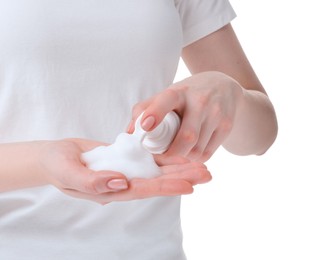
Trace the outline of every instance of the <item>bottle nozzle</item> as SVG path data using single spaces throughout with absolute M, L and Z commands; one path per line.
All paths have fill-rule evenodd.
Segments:
M 163 120 L 154 130 L 147 132 L 143 130 L 140 124 L 141 119 L 143 112 L 137 119 L 135 125 L 135 130 L 133 134 L 139 136 L 142 143 L 145 149 L 147 149 L 150 153 L 155 154 L 161 154 L 167 151 L 177 132 L 180 126 L 180 118 L 176 113 L 172 111 L 167 114 Z

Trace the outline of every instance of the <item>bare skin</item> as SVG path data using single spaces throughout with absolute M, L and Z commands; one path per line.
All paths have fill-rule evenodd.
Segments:
M 139 103 L 134 107 L 132 122 L 129 127 L 129 132 L 133 130 L 134 121 L 144 110 L 145 112 L 141 120 L 144 130 L 151 130 L 157 126 L 169 111 L 174 110 L 182 117 L 182 124 L 179 132 L 165 156 L 177 155 L 184 156 L 190 159 L 203 162 L 208 160 L 221 144 L 230 152 L 238 155 L 263 154 L 273 144 L 277 134 L 277 122 L 274 109 L 264 89 L 248 61 L 230 24 L 194 43 L 184 48 L 182 56 L 193 76 L 185 79 L 170 86 L 162 92 L 145 101 Z
M 11 191 L 19 189 L 47 185 L 53 185 L 65 194 L 78 198 L 91 200 L 103 205 L 113 201 L 133 200 L 158 196 L 172 196 L 192 193 L 194 185 L 201 183 L 207 182 L 211 179 L 211 175 L 203 164 L 191 162 L 185 158 L 177 157 L 172 157 L 165 160 L 158 158 L 157 162 L 161 167 L 163 175 L 154 179 L 132 179 L 129 183 L 123 174 L 109 171 L 104 171 L 96 172 L 89 170 L 81 160 L 81 154 L 98 146 L 108 144 L 82 139 L 67 139 L 59 141 L 43 141 L 19 143 L 3 144 L 0 147 L 0 158 L 1 172 L 0 192 Z

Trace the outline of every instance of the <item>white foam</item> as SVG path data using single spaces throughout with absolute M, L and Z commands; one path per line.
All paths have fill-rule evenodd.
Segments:
M 151 178 L 161 175 L 161 170 L 155 162 L 152 154 L 145 149 L 142 144 L 143 135 L 140 135 L 140 132 L 136 132 L 131 135 L 126 133 L 122 133 L 117 136 L 116 141 L 112 145 L 106 146 L 100 146 L 88 152 L 82 154 L 82 158 L 89 169 L 96 171 L 107 170 L 119 172 L 125 175 L 128 179 L 137 178 Z
M 161 171 L 154 159 L 152 154 L 164 153 L 168 148 L 174 137 L 180 125 L 180 120 L 176 113 L 170 112 L 165 117 L 163 121 L 151 132 L 147 132 L 142 129 L 140 125 L 142 114 L 140 115 L 135 124 L 135 130 L 133 134 L 122 133 L 118 135 L 114 143 L 108 146 L 100 146 L 88 152 L 82 154 L 82 158 L 88 168 L 96 171 L 107 170 L 119 172 L 125 175 L 128 179 L 137 178 L 152 178 L 160 175 Z

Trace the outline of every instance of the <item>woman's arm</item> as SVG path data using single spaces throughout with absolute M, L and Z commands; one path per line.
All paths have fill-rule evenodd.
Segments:
M 278 127 L 274 108 L 258 78 L 248 60 L 231 25 L 229 24 L 218 31 L 184 48 L 182 55 L 184 61 L 192 74 L 196 74 L 205 71 L 219 71 L 231 77 L 240 85 L 243 90 L 243 95 L 235 113 L 235 118 L 232 129 L 229 135 L 223 143 L 223 146 L 228 150 L 233 153 L 242 155 L 247 154 L 262 154 L 269 148 L 276 138 Z
M 80 139 L 67 139 L 69 140 L 49 141 L 19 142 L 15 143 L 0 144 L 0 192 L 10 191 L 20 189 L 47 185 L 51 184 L 62 190 L 72 189 L 87 193 L 91 193 L 106 192 L 114 190 L 106 185 L 110 180 L 118 179 L 126 182 L 126 178 L 122 174 L 111 172 L 94 172 L 87 169 L 80 159 L 81 153 L 102 144 L 97 142 Z
M 110 171 L 93 171 L 87 168 L 81 159 L 81 154 L 104 144 L 90 140 L 78 139 L 66 139 L 55 141 L 42 141 L 4 144 L 0 144 L 0 193 L 9 191 L 46 185 L 52 185 L 67 195 L 77 198 L 90 200 L 104 205 L 113 201 L 126 201 L 147 198 L 157 196 L 173 196 L 192 193 L 194 185 L 207 182 L 211 179 L 211 175 L 204 165 L 199 163 L 193 163 L 184 158 L 178 157 L 164 159 L 159 157 L 156 160 L 162 171 L 162 175 L 153 179 L 133 179 L 128 182 L 125 176 L 121 173 Z
M 209 159 L 218 147 L 222 145 L 231 152 L 238 155 L 261 154 L 265 152 L 275 140 L 277 133 L 277 122 L 274 109 L 264 89 L 248 61 L 230 24 L 184 48 L 182 56 L 193 76 L 185 79 L 172 85 L 162 92 L 147 100 L 136 105 L 133 112 L 133 121 L 145 110 L 141 122 L 145 130 L 151 130 L 157 126 L 169 111 L 174 110 L 182 117 L 181 127 L 174 141 L 166 155 L 178 154 L 194 160 L 205 161 Z
M 46 142 L 38 141 L 36 142 L 14 143 L 0 144 L 0 192 L 9 191 L 19 189 L 39 186 L 48 184 L 46 180 L 42 174 L 38 171 L 36 166 L 39 154 L 40 147 Z

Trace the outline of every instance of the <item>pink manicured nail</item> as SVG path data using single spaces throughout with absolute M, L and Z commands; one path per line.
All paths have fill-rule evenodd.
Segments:
M 114 179 L 110 180 L 107 184 L 108 188 L 115 190 L 124 190 L 128 188 L 128 184 L 126 180 L 122 179 Z
M 155 122 L 155 118 L 154 116 L 150 116 L 148 117 L 142 122 L 141 127 L 146 131 L 148 131 L 154 126 Z

